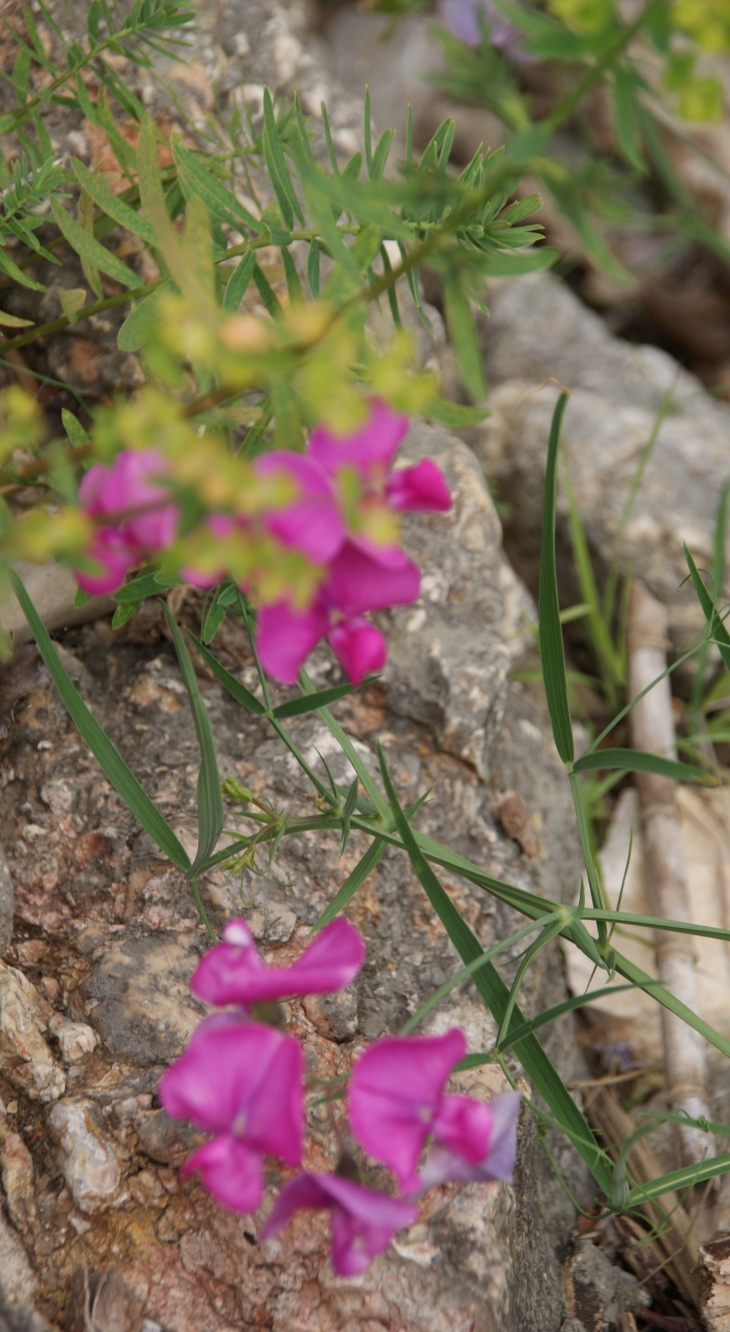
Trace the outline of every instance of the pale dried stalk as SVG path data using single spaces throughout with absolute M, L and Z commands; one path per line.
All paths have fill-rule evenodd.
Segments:
M 639 1223 L 626 1218 L 641 1247 L 647 1246 L 651 1249 L 658 1264 L 666 1270 L 686 1299 L 697 1306 L 699 1293 L 697 1258 L 699 1243 L 692 1220 L 676 1193 L 668 1192 L 655 1200 L 641 1204 L 641 1209 L 654 1232 L 651 1239 L 643 1238 Z M 601 1132 L 608 1150 L 614 1158 L 618 1157 L 622 1144 L 636 1132 L 636 1125 L 621 1105 L 612 1087 L 598 1088 L 584 1101 L 588 1121 Z M 651 1183 L 663 1173 L 663 1167 L 644 1136 L 636 1140 L 628 1157 L 627 1170 L 631 1184 L 638 1185 Z
M 649 773 L 637 773 L 634 777 L 639 788 L 650 905 L 655 916 L 689 922 L 687 879 L 680 819 L 672 779 Z M 709 1117 L 706 1077 L 705 1043 L 700 1034 L 662 1006 L 661 1015 L 669 1105 L 693 1118 Z M 635 579 L 631 589 L 627 630 L 630 698 L 637 695 L 666 670 L 667 610 Z M 673 759 L 677 757 L 669 680 L 666 676 L 635 705 L 630 714 L 632 747 Z M 655 935 L 658 975 L 663 984 L 693 1012 L 697 1012 L 695 940 L 690 936 L 658 930 Z M 677 1133 L 682 1161 L 688 1165 L 716 1152 L 713 1137 L 690 1125 L 678 1125 Z

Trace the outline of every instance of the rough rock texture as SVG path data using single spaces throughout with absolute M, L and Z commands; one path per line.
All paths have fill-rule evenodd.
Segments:
M 280 1174 L 272 1168 L 262 1212 L 240 1219 L 216 1207 L 193 1178 L 181 1182 L 176 1171 L 197 1137 L 156 1108 L 154 1092 L 163 1066 L 178 1054 L 202 1012 L 186 985 L 206 941 L 187 886 L 142 833 L 96 766 L 47 682 L 28 673 L 29 693 L 15 707 L 2 767 L 0 830 L 16 892 L 15 934 L 4 971 L 22 977 L 19 993 L 35 994 L 46 1037 L 37 1034 L 67 1088 L 52 1105 L 33 1098 L 32 1060 L 21 1086 L 11 1064 L 0 1070 L 0 1092 L 5 1110 L 3 1177 L 11 1220 L 4 1228 L 36 1283 L 36 1305 L 52 1320 L 75 1306 L 71 1288 L 77 1269 L 96 1277 L 111 1268 L 153 1324 L 174 1332 L 238 1332 L 244 1328 L 443 1332 L 557 1332 L 566 1313 L 559 1267 L 574 1215 L 548 1167 L 530 1115 L 523 1116 L 514 1186 L 443 1188 L 427 1195 L 420 1220 L 358 1281 L 337 1280 L 329 1267 L 325 1218 L 306 1214 L 266 1247 L 254 1242 Z M 453 515 L 412 517 L 406 543 L 425 568 L 421 603 L 389 617 L 392 655 L 385 681 L 340 702 L 337 711 L 367 765 L 376 772 L 375 737 L 381 740 L 402 799 L 409 803 L 430 786 L 434 792 L 418 816 L 419 827 L 501 876 L 554 897 L 577 886 L 579 862 L 568 799 L 537 691 L 506 679 L 518 608 L 530 607 L 499 551 L 499 525 L 475 460 L 464 444 L 442 432 L 416 428 L 406 448 L 411 456 L 430 451 L 444 463 L 456 500 Z M 367 1040 L 396 1029 L 460 964 L 402 855 L 391 850 L 353 900 L 349 911 L 368 941 L 368 962 L 348 996 L 290 1005 L 290 1028 L 303 1037 L 313 1071 L 339 1073 Z M 66 636 L 64 658 L 85 697 L 187 846 L 194 845 L 197 747 L 177 665 L 150 606 L 117 635 L 104 620 Z M 301 949 L 310 927 L 365 850 L 365 838 L 354 833 L 342 858 L 334 835 L 284 837 L 271 869 L 234 879 L 217 870 L 201 885 L 215 923 L 243 911 L 267 956 L 282 964 Z M 224 775 L 236 776 L 280 811 L 314 810 L 309 784 L 280 740 L 205 677 L 201 680 Z M 515 929 L 517 918 L 488 895 L 444 874 L 445 884 L 485 946 Z M 434 1032 L 459 1022 L 473 1050 L 488 1048 L 495 1026 L 468 983 L 454 991 L 430 1020 Z M 321 721 L 304 716 L 289 723 L 296 743 L 319 772 L 323 755 L 340 781 L 350 768 Z M 529 1012 L 565 994 L 560 955 L 548 950 L 527 975 L 520 1000 Z M 543 847 L 531 860 L 502 828 L 498 796 L 518 791 Z M 235 624 L 225 624 L 214 646 L 253 688 L 256 676 Z M 546 1046 L 567 1080 L 577 1068 L 572 1028 L 563 1022 L 546 1032 Z M 332 1167 L 333 1146 L 322 1108 L 311 1115 L 311 1165 Z M 552 1141 L 562 1169 L 585 1202 L 593 1193 L 566 1144 Z M 486 1098 L 505 1084 L 489 1065 L 459 1084 Z M 332 658 L 324 650 L 313 658 L 311 674 L 320 687 L 339 678 Z M 246 826 L 233 806 L 226 826 Z
M 678 587 L 688 575 L 681 544 L 686 541 L 699 565 L 709 564 L 719 492 L 729 476 L 730 408 L 709 398 L 700 384 L 665 353 L 650 346 L 635 347 L 612 336 L 605 324 L 549 273 L 497 285 L 489 297 L 490 319 L 483 325 L 488 377 L 495 388 L 490 398 L 491 415 L 473 435 L 476 451 L 500 497 L 511 509 L 505 542 L 528 584 L 535 587 L 540 538 L 544 466 L 551 415 L 559 389 L 552 383 L 534 392 L 549 377 L 572 390 L 564 420 L 563 436 L 573 492 L 601 578 L 614 554 L 622 513 L 645 446 L 655 430 L 658 413 L 669 394 L 672 403 L 660 426 L 624 535 L 623 550 L 627 564 L 669 608 L 671 637 L 677 646 L 686 645 L 704 621 L 691 586 Z M 565 595 L 575 601 L 566 523 L 565 493 L 559 499 L 559 577 Z

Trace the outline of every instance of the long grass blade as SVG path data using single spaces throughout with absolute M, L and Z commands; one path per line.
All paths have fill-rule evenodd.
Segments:
M 568 704 L 564 649 L 560 619 L 556 566 L 555 525 L 557 490 L 557 465 L 561 425 L 568 398 L 567 392 L 562 392 L 557 400 L 551 426 L 545 480 L 539 594 L 539 640 L 544 685 L 555 743 L 561 758 L 566 765 L 572 764 L 574 756 L 573 736 Z
M 189 857 L 172 830 L 82 699 L 65 670 L 46 629 L 18 575 L 11 569 L 9 575 L 16 596 L 22 608 L 43 659 L 63 702 L 80 733 L 108 779 L 140 824 L 172 862 L 186 873 L 190 868 Z

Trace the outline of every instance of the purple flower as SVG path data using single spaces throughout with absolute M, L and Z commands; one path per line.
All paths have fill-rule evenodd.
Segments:
M 280 1233 L 294 1212 L 302 1209 L 329 1210 L 332 1235 L 332 1265 L 337 1274 L 343 1276 L 359 1275 L 366 1270 L 373 1258 L 387 1247 L 397 1230 L 413 1224 L 418 1214 L 418 1208 L 412 1204 L 366 1188 L 341 1176 L 303 1172 L 282 1188 L 270 1216 L 260 1235 L 262 1241 Z
M 425 1190 L 446 1182 L 463 1182 L 470 1181 L 489 1182 L 510 1180 L 514 1169 L 517 1147 L 517 1123 L 521 1101 L 521 1092 L 507 1092 L 493 1097 L 488 1105 L 491 1117 L 491 1127 L 487 1154 L 483 1160 L 473 1164 L 462 1155 L 437 1141 L 429 1149 L 424 1167 L 421 1173 L 421 1188 Z
M 116 590 L 124 581 L 128 572 L 133 568 L 137 561 L 136 552 L 114 528 L 97 528 L 93 534 L 85 554 L 100 566 L 99 573 L 92 573 L 76 570 L 74 575 L 79 586 L 90 595 L 106 595 Z
M 347 986 L 361 968 L 365 958 L 365 950 L 360 931 L 345 918 L 338 917 L 323 928 L 295 963 L 288 967 L 269 967 L 257 951 L 249 928 L 243 919 L 234 919 L 226 924 L 222 942 L 213 946 L 200 961 L 191 981 L 191 991 L 206 1002 L 220 1006 L 234 1004 L 248 1008 L 255 1003 L 273 1001 L 289 996 L 332 992 Z
M 297 495 L 280 508 L 273 509 L 266 515 L 265 524 L 269 532 L 285 546 L 298 549 L 316 564 L 326 563 L 334 557 L 344 539 L 345 527 L 329 474 L 312 457 L 279 450 L 262 455 L 253 463 L 254 471 L 263 476 L 282 474 L 292 482 Z
M 113 519 L 102 525 L 115 528 L 130 545 L 153 551 L 164 549 L 174 540 L 179 518 L 178 507 L 171 501 L 169 488 L 150 478 L 164 477 L 168 470 L 164 457 L 155 450 L 125 450 L 119 454 L 111 465 L 97 464 L 88 471 L 79 486 L 79 498 L 83 508 L 92 517 Z
M 478 16 L 483 15 L 487 28 L 489 43 L 518 63 L 531 63 L 531 59 L 521 49 L 525 34 L 503 18 L 491 0 L 439 0 L 436 15 L 439 21 L 456 36 L 472 47 L 478 46 L 483 38 Z
M 366 474 L 377 465 L 383 470 L 389 467 L 401 441 L 407 432 L 410 419 L 404 414 L 393 411 L 382 399 L 374 398 L 371 402 L 368 418 L 364 424 L 346 436 L 338 436 L 322 425 L 316 427 L 311 433 L 307 452 L 310 457 L 333 475 L 345 467 L 354 469 L 362 475 Z
M 192 1154 L 183 1168 L 183 1173 L 199 1172 L 208 1191 L 232 1211 L 249 1212 L 260 1204 L 262 1193 L 262 1157 L 266 1154 L 278 1155 L 290 1166 L 301 1162 L 303 1122 L 303 1070 L 300 1043 L 268 1026 L 237 1020 L 233 1015 L 220 1014 L 203 1021 L 194 1034 L 184 1054 L 164 1074 L 159 1088 L 160 1101 L 171 1116 L 188 1120 L 215 1136 Z
M 511 1127 L 502 1123 L 501 1138 L 494 1140 L 497 1150 L 492 1175 L 482 1173 L 490 1170 L 494 1121 L 492 1107 L 467 1096 L 445 1094 L 444 1090 L 453 1067 L 466 1054 L 466 1040 L 461 1030 L 453 1029 L 442 1036 L 387 1037 L 374 1043 L 360 1058 L 353 1071 L 349 1084 L 348 1105 L 352 1129 L 366 1150 L 393 1170 L 403 1191 L 413 1193 L 455 1175 L 445 1172 L 456 1157 L 462 1178 L 498 1177 L 510 1150 L 504 1136 L 515 1132 L 517 1106 L 512 1114 Z M 415 1171 L 422 1149 L 430 1135 L 442 1153 L 436 1156 L 428 1186 Z
M 258 614 L 256 645 L 264 668 L 275 678 L 286 684 L 294 683 L 304 660 L 320 639 L 326 635 L 351 681 L 359 684 L 367 672 L 382 669 L 386 659 L 385 643 L 381 633 L 363 618 L 364 613 L 398 604 L 409 604 L 419 595 L 420 571 L 398 546 L 379 547 L 361 540 L 346 540 L 333 563 L 313 605 L 302 611 L 293 609 L 286 600 L 262 607 Z

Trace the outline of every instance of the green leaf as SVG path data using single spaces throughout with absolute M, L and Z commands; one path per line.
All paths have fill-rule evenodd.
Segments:
M 136 613 L 142 603 L 140 602 L 127 601 L 116 605 L 112 619 L 112 629 L 116 630 L 124 626 Z
M 526 1072 L 558 1121 L 588 1166 L 600 1187 L 610 1196 L 610 1171 L 606 1156 L 598 1144 L 589 1126 L 542 1047 L 533 1035 L 520 1042 L 517 1054 Z M 483 953 L 481 945 L 452 902 L 420 849 L 400 806 L 384 759 L 380 750 L 381 773 L 396 825 L 414 870 L 430 902 L 465 964 L 472 962 Z M 474 973 L 474 984 L 498 1023 L 503 1022 L 510 992 L 493 964 L 489 962 Z M 507 1036 L 511 1036 L 513 1028 L 524 1024 L 525 1019 L 519 1008 L 515 1006 Z
M 663 1175 L 646 1184 L 639 1185 L 631 1189 L 629 1195 L 629 1205 L 634 1207 L 670 1192 L 681 1191 L 692 1188 L 699 1183 L 730 1171 L 730 1154 L 714 1157 Z
M 70 165 L 80 184 L 103 212 L 117 223 L 138 236 L 151 246 L 157 246 L 157 240 L 154 229 L 149 222 L 109 189 L 97 174 L 92 172 L 78 159 L 70 157 Z
M 298 273 L 288 247 L 282 245 L 280 249 L 289 299 L 291 303 L 304 304 L 304 295 Z
M 223 308 L 229 311 L 237 311 L 239 307 L 252 278 L 256 264 L 256 251 L 251 249 L 243 257 L 226 284 L 223 300 Z
M 690 571 L 690 575 L 702 609 L 710 628 L 710 637 L 717 646 L 725 666 L 730 672 L 730 635 L 716 609 L 716 605 L 705 586 L 688 547 L 684 544 L 685 557 Z
M 320 716 L 336 739 L 358 776 L 367 794 L 381 817 L 387 817 L 389 812 L 387 804 L 348 735 L 326 706 L 320 705 L 317 710 Z M 303 668 L 299 676 L 299 684 L 302 691 L 313 696 L 316 690 Z
M 41 655 L 61 698 L 77 728 L 108 779 L 138 821 L 169 859 L 183 871 L 188 871 L 190 867 L 189 857 L 167 822 L 153 803 L 84 702 L 64 669 L 53 644 L 22 582 L 14 570 L 9 570 L 9 576 L 15 593 L 30 627 Z
M 485 397 L 486 389 L 483 376 L 482 355 L 470 304 L 459 273 L 455 272 L 446 275 L 444 282 L 445 315 L 449 333 L 456 355 L 462 382 L 471 396 L 478 401 Z
M 234 699 L 255 714 L 261 716 L 266 714 L 266 709 L 257 697 L 231 673 L 224 668 L 206 646 L 191 633 L 190 636 L 197 650 L 218 680 Z
M 180 580 L 176 575 L 169 575 L 159 572 L 144 573 L 135 578 L 116 591 L 113 595 L 113 599 L 119 603 L 133 602 L 138 604 L 149 596 L 160 595 L 161 590 L 179 584 Z
M 625 66 L 617 65 L 614 71 L 613 104 L 614 112 L 614 126 L 618 145 L 626 161 L 642 174 L 646 172 L 646 163 L 641 150 L 641 141 L 636 112 L 636 98 L 639 85 L 634 74 Z
M 304 218 L 284 156 L 274 115 L 273 104 L 269 89 L 265 87 L 263 99 L 264 129 L 262 138 L 264 155 L 269 175 L 281 209 L 286 227 L 291 231 L 295 213 L 303 227 Z
M 545 480 L 539 592 L 539 642 L 545 690 L 554 738 L 559 755 L 566 765 L 571 765 L 574 755 L 573 735 L 568 705 L 564 650 L 559 608 L 555 545 L 555 522 L 557 491 L 557 465 L 561 425 L 568 398 L 567 392 L 562 392 L 557 401 L 553 416 L 549 441 Z
M 198 845 L 195 860 L 187 875 L 193 879 L 215 849 L 224 825 L 224 812 L 216 754 L 210 721 L 190 656 L 182 634 L 167 604 L 163 601 L 163 608 L 176 650 L 182 676 L 188 695 L 201 754 L 201 761 L 197 789 L 198 821 Z
M 488 255 L 480 270 L 489 276 L 517 276 L 540 271 L 552 266 L 560 256 L 560 252 L 555 248 L 545 245 L 523 251 L 509 252 L 500 251 Z
M 155 290 L 134 306 L 120 327 L 117 338 L 117 345 L 121 351 L 132 352 L 141 348 L 150 340 L 158 324 L 160 315 L 160 299 L 165 293 L 175 290 L 170 279 L 163 279 Z
M 4 271 L 7 276 L 24 286 L 32 290 L 39 291 L 46 291 L 45 285 L 36 281 L 31 277 L 10 258 L 5 249 L 0 247 L 0 270 Z
M 253 278 L 264 306 L 272 318 L 278 318 L 284 313 L 277 296 L 260 266 L 255 262 L 253 269 Z
M 67 289 L 59 292 L 59 301 L 64 315 L 68 318 L 70 322 L 74 322 L 76 317 L 82 309 L 86 301 L 87 293 L 85 288 L 76 288 L 74 289 Z
M 315 300 L 319 298 L 320 290 L 320 254 L 321 252 L 319 243 L 316 238 L 310 243 L 307 266 L 307 278 L 311 293 Z
M 376 837 L 361 859 L 341 886 L 337 893 L 313 927 L 313 932 L 319 930 L 342 912 L 355 894 L 380 862 L 387 848 L 388 842 Z
M 201 640 L 207 645 L 212 641 L 225 618 L 226 612 L 226 606 L 221 598 L 222 586 L 218 586 L 201 628 Z
M 186 197 L 197 196 L 203 201 L 212 214 L 241 234 L 245 235 L 243 228 L 247 227 L 258 235 L 263 234 L 264 228 L 238 200 L 232 188 L 228 189 L 185 147 L 179 134 L 173 133 L 170 140 L 180 182 Z
M 143 286 L 143 280 L 122 261 L 109 251 L 98 241 L 90 235 L 68 214 L 55 197 L 51 195 L 50 200 L 51 210 L 55 221 L 65 238 L 78 255 L 127 288 L 138 288 Z
M 668 759 L 649 752 L 627 749 L 611 748 L 587 753 L 574 762 L 573 772 L 583 772 L 592 770 L 611 769 L 654 773 L 678 781 L 716 784 L 716 779 L 705 769 Z
M 615 969 L 617 973 L 638 986 L 660 1003 L 669 1011 L 679 1017 L 689 1026 L 698 1032 L 726 1056 L 730 1059 L 730 1042 L 677 998 L 657 980 L 652 978 L 640 968 L 620 953 L 615 952 Z
M 273 716 L 280 719 L 296 716 L 315 710 L 353 692 L 355 687 L 349 684 L 344 684 L 326 689 L 315 694 L 306 694 L 283 703 L 273 709 Z
M 63 426 L 70 441 L 74 447 L 82 447 L 90 442 L 90 438 L 87 432 L 78 419 L 70 410 L 63 408 L 61 413 Z
M 0 326 L 5 327 L 18 328 L 33 327 L 35 322 L 8 313 L 4 311 L 0 310 Z
M 490 414 L 489 409 L 485 407 L 471 407 L 442 397 L 438 397 L 430 400 L 424 410 L 425 414 L 433 420 L 445 425 L 458 428 L 479 424 Z

